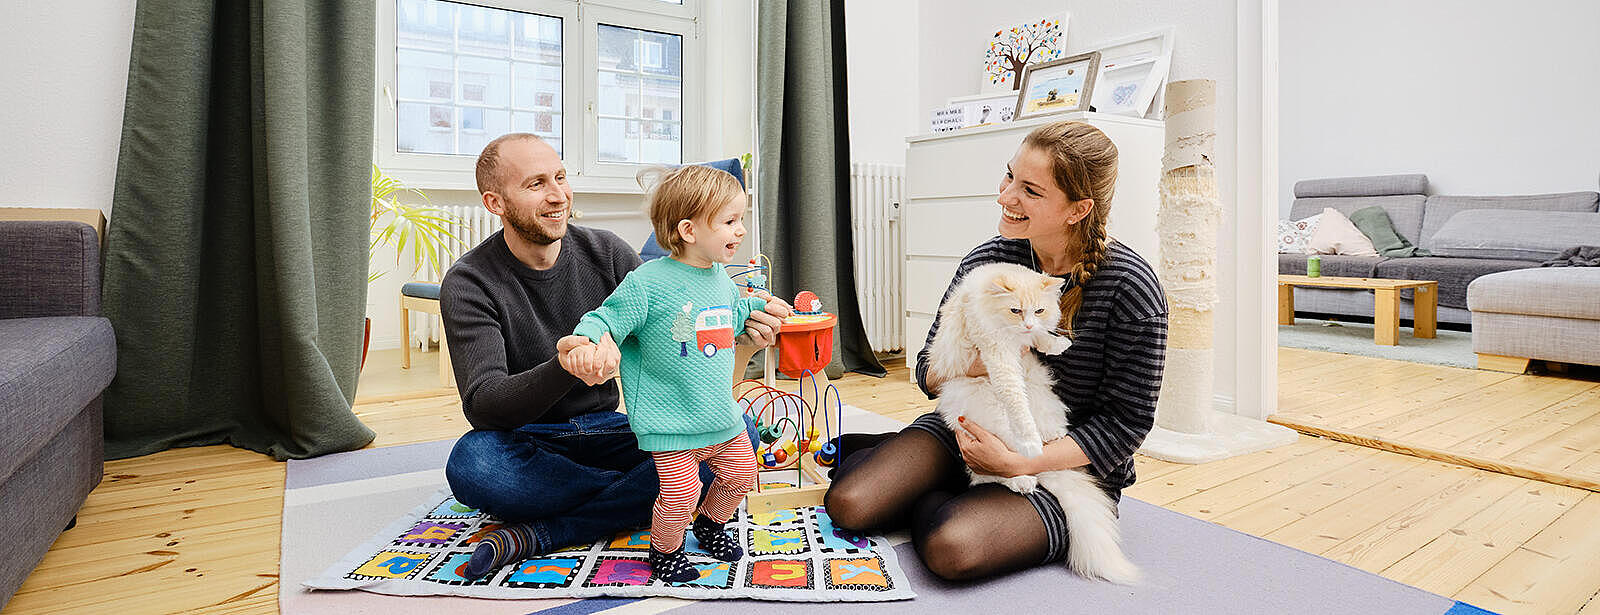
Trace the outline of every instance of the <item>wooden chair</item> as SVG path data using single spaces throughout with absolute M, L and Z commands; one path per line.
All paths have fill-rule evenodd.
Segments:
M 441 315 L 439 299 L 439 284 L 428 282 L 409 282 L 402 286 L 400 298 L 402 337 L 402 369 L 409 369 L 411 365 L 410 348 L 410 312 L 414 310 L 434 315 Z M 439 339 L 439 375 L 441 386 L 450 388 L 454 383 L 453 371 L 451 365 L 446 336 L 441 332 Z

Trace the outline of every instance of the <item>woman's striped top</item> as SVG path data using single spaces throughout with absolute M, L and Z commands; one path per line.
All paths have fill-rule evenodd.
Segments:
M 1113 240 L 1098 271 L 1085 285 L 1082 304 L 1074 319 L 1075 336 L 1071 348 L 1059 356 L 1040 356 L 1056 378 L 1055 392 L 1069 408 L 1069 435 L 1078 443 L 1090 461 L 1090 468 L 1110 489 L 1119 490 L 1135 483 L 1133 455 L 1153 426 L 1165 358 L 1168 312 L 1163 291 L 1152 267 L 1132 249 Z M 941 303 L 948 300 L 957 283 L 973 268 L 990 263 L 1012 263 L 1038 270 L 1029 241 L 995 237 L 975 248 L 963 259 Z M 917 359 L 917 380 L 931 400 L 936 397 L 921 383 L 927 375 L 928 349 L 925 345 Z M 937 316 L 927 338 L 930 343 L 940 327 Z

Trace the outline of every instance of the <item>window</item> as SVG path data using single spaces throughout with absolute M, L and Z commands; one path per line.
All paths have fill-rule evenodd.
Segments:
M 473 162 L 488 140 L 512 131 L 537 133 L 559 151 L 579 191 L 638 191 L 632 179 L 642 165 L 693 160 L 701 145 L 683 135 L 693 135 L 704 113 L 699 107 L 702 66 L 696 26 L 700 8 L 696 0 L 493 0 L 377 0 L 379 9 L 377 162 L 392 174 L 422 188 L 474 188 Z
M 604 162 L 667 163 L 682 163 L 681 122 L 648 120 L 669 116 L 682 107 L 682 37 L 672 34 L 601 24 L 598 28 L 598 143 L 597 158 Z

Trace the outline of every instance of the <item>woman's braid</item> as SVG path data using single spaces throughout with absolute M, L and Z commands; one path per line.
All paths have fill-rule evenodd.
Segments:
M 1060 301 L 1062 316 L 1061 328 L 1071 335 L 1073 330 L 1073 319 L 1083 301 L 1083 288 L 1098 271 L 1109 250 L 1107 223 L 1117 175 L 1118 153 L 1116 147 L 1103 132 L 1083 122 L 1058 122 L 1037 128 L 1024 139 L 1025 145 L 1046 153 L 1051 157 L 1054 178 L 1071 203 L 1091 198 L 1092 202 L 1087 216 L 1067 228 L 1069 251 L 1078 250 L 1076 261 L 1071 272 L 1072 285 L 1063 294 Z

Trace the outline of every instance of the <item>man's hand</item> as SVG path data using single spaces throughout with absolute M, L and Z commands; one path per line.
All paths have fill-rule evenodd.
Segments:
M 766 311 L 757 311 L 750 314 L 745 324 L 746 328 L 746 333 L 740 337 L 747 339 L 749 344 L 759 348 L 771 347 L 777 342 L 777 335 L 782 326 L 783 319 Z
M 793 314 L 792 306 L 785 301 L 763 292 L 757 294 L 766 300 L 765 312 L 781 319 L 787 318 Z
M 620 352 L 608 332 L 602 338 L 600 343 L 596 344 L 584 336 L 574 335 L 564 337 L 559 340 L 557 346 L 558 361 L 563 368 L 589 386 L 598 385 L 610 379 L 620 361 Z

